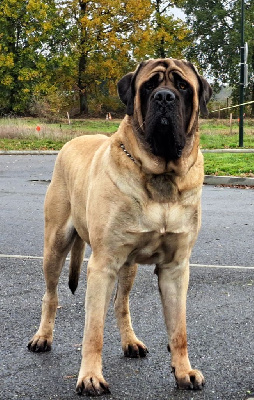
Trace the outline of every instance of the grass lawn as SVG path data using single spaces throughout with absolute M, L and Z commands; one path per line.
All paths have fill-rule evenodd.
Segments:
M 8 151 L 11 150 L 42 150 L 40 151 L 47 150 L 60 150 L 66 142 L 66 141 L 70 139 L 65 140 L 60 138 L 56 139 L 39 138 L 35 136 L 31 136 L 23 139 L 21 138 L 0 138 L 0 150 Z
M 227 175 L 247 177 L 254 177 L 254 153 L 241 153 L 243 154 L 235 153 L 205 153 L 204 155 L 205 175 L 216 175 L 220 176 Z
M 230 131 L 229 121 L 225 120 L 200 120 L 200 142 L 201 148 L 206 149 L 239 148 L 239 125 L 237 121 L 233 121 L 232 128 Z M 254 120 L 245 120 L 244 123 L 244 148 L 254 148 Z
M 71 124 L 65 123 L 48 123 L 42 122 L 37 119 L 27 118 L 20 118 L 18 119 L 0 119 L 0 150 L 60 150 L 64 143 L 74 137 L 84 134 L 93 134 L 100 133 L 110 135 L 116 131 L 121 120 L 108 121 L 100 119 L 78 120 L 73 120 Z M 205 163 L 205 173 L 210 174 L 221 175 L 254 176 L 254 153 L 238 154 L 216 154 L 204 153 Z M 200 145 L 202 149 L 238 148 L 238 122 L 234 121 L 230 132 L 229 122 L 225 120 L 200 120 Z M 244 124 L 244 148 L 254 148 L 254 120 L 246 120 Z

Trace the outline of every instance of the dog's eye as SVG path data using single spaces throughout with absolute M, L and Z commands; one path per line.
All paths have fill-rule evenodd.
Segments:
M 145 83 L 145 89 L 149 91 L 150 91 L 156 88 L 158 84 L 159 80 L 159 75 L 157 74 L 153 76 L 150 80 Z
M 178 89 L 181 90 L 187 90 L 188 86 L 187 82 L 183 81 L 178 81 L 177 84 Z
M 146 81 L 145 87 L 147 90 L 151 90 L 155 88 L 155 85 L 153 81 L 148 81 L 147 83 Z

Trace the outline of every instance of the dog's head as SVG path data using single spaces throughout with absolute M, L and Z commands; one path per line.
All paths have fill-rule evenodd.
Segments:
M 211 87 L 205 79 L 201 77 L 194 66 L 189 62 L 183 60 L 167 59 L 153 59 L 141 63 L 135 71 L 124 76 L 118 83 L 118 90 L 119 96 L 122 101 L 127 107 L 127 114 L 133 118 L 134 130 L 138 135 L 140 139 L 148 145 L 151 152 L 156 156 L 161 157 L 167 161 L 176 160 L 181 157 L 183 150 L 186 146 L 187 138 L 194 135 L 196 133 L 198 113 L 200 109 L 202 114 L 207 114 L 207 105 L 212 93 Z

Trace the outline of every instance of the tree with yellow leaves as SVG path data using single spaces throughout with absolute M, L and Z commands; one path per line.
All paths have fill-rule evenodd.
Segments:
M 13 112 L 26 113 L 30 110 L 31 101 L 35 99 L 39 105 L 46 99 L 49 105 L 55 112 L 63 110 L 65 104 L 72 103 L 78 93 L 81 114 L 87 114 L 88 106 L 95 111 L 111 111 L 122 106 L 117 98 L 116 84 L 123 74 L 134 68 L 138 61 L 152 57 L 181 56 L 188 43 L 189 32 L 183 22 L 174 19 L 170 12 L 174 5 L 179 5 L 182 1 L 150 0 L 102 0 L 98 1 L 88 0 L 16 0 L 0 0 L 0 51 L 0 112 Z
M 80 113 L 86 113 L 88 110 L 88 97 L 93 97 L 98 93 L 98 88 L 106 98 L 111 94 L 116 95 L 116 82 L 130 67 L 133 63 L 133 53 L 132 49 L 135 36 L 142 36 L 148 25 L 150 16 L 150 0 L 142 0 L 138 2 L 135 0 L 122 1 L 116 0 L 103 0 L 99 1 L 79 0 L 80 12 L 80 16 L 78 20 L 79 31 L 80 33 L 77 49 L 79 53 L 78 76 L 78 86 L 80 93 Z
M 57 3 L 53 0 L 27 0 L 23 1 L 15 0 L 1 0 L 0 7 L 0 113 L 27 113 L 32 99 L 38 95 L 42 96 L 57 90 L 56 85 L 58 78 L 65 70 L 69 69 L 72 60 L 68 55 L 72 49 L 69 48 L 69 39 L 63 34 L 66 30 L 65 21 L 63 17 L 59 13 L 57 9 Z M 68 83 L 68 74 L 66 80 L 60 79 L 60 83 L 63 91 Z
M 124 1 L 116 0 L 103 0 L 99 1 L 79 0 L 80 16 L 78 20 L 80 31 L 80 37 L 78 49 L 79 55 L 78 87 L 80 92 L 80 112 L 85 114 L 88 110 L 88 96 L 96 92 L 96 86 L 106 91 L 106 95 L 112 94 L 112 80 L 114 84 L 113 94 L 116 94 L 116 81 L 139 60 L 152 57 L 181 56 L 183 51 L 189 43 L 188 38 L 189 32 L 182 21 L 175 20 L 169 12 L 171 7 L 179 3 L 162 0 L 128 0 Z

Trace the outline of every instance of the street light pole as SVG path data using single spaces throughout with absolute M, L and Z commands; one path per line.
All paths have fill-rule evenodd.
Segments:
M 245 62 L 245 58 L 244 39 L 244 13 L 245 9 L 244 4 L 244 0 L 241 0 L 241 49 L 240 47 L 241 52 L 240 77 L 240 104 L 244 104 L 244 77 L 245 65 L 244 67 Z M 243 147 L 243 135 L 244 115 L 244 106 L 240 105 L 239 127 L 239 147 Z

